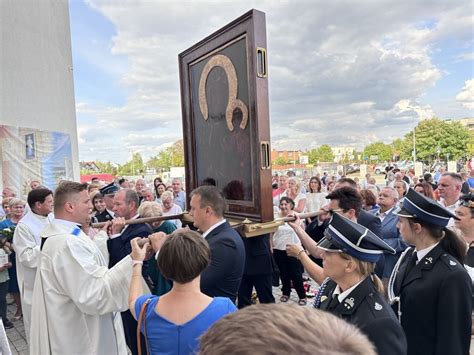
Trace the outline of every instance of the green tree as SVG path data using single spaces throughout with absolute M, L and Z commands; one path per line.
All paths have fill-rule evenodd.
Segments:
M 417 160 L 432 161 L 438 157 L 438 148 L 440 159 L 453 159 L 457 159 L 466 155 L 470 138 L 469 130 L 458 122 L 452 121 L 447 122 L 436 118 L 426 120 L 422 120 L 415 129 L 416 147 L 416 154 Z M 413 142 L 413 130 L 404 136 L 407 143 L 403 146 L 403 152 L 405 156 L 410 156 L 413 148 L 408 142 Z
M 139 175 L 145 172 L 145 167 L 141 154 L 137 152 L 138 153 L 133 153 L 132 158 L 132 159 L 119 167 L 118 172 L 121 175 Z
M 289 162 L 283 157 L 278 157 L 274 160 L 274 164 L 276 165 L 280 165 L 278 166 L 289 164 Z
M 407 144 L 409 147 L 409 144 L 405 138 L 397 138 L 390 144 L 392 151 L 392 156 L 398 156 L 400 160 L 403 159 L 410 159 L 411 157 L 411 153 L 410 151 L 410 156 L 406 156 L 404 152 L 405 152 L 404 148 Z
M 373 159 L 375 160 L 382 161 L 388 161 L 392 159 L 392 153 L 393 151 L 391 146 L 383 143 L 384 142 L 377 142 L 370 144 L 364 148 L 363 155 L 369 158 L 370 161 L 371 156 L 377 156 L 377 159 Z
M 466 145 L 467 157 L 471 157 L 474 156 L 474 130 L 470 130 L 469 133 L 469 137 L 468 141 Z
M 333 162 L 334 158 L 334 155 L 330 146 L 326 144 L 311 150 L 308 154 L 308 159 L 310 164 L 317 164 L 319 160 L 319 162 Z
M 147 162 L 147 166 L 159 170 L 169 170 L 170 167 L 180 167 L 184 166 L 184 150 L 183 141 L 179 140 L 169 147 L 159 152 L 156 156 L 152 156 Z
M 99 168 L 101 173 L 116 175 L 118 174 L 118 167 L 116 164 L 109 162 L 111 161 L 106 162 L 96 161 L 95 163 L 98 168 Z

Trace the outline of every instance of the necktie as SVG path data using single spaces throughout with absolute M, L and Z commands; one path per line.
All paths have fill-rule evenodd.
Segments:
M 417 253 L 415 250 L 408 261 L 408 265 L 407 266 L 405 275 L 408 275 L 411 270 L 416 266 L 417 258 Z
M 340 304 L 339 300 L 338 295 L 333 295 L 333 297 L 331 301 L 328 306 L 327 310 L 329 311 L 333 310 Z

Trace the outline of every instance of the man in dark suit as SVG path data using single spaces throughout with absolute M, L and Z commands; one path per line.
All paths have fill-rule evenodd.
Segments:
M 272 254 L 270 246 L 270 234 L 265 235 L 249 238 L 243 238 L 245 249 L 245 266 L 243 275 L 238 294 L 238 307 L 239 309 L 252 304 L 251 297 L 254 286 L 260 303 L 276 303 L 272 291 L 272 281 L 273 271 Z
M 213 186 L 201 186 L 191 192 L 190 209 L 190 214 L 194 220 L 193 225 L 203 233 L 203 236 L 209 244 L 211 255 L 211 260 L 210 264 L 201 275 L 201 291 L 211 297 L 229 297 L 234 303 L 235 301 L 243 273 L 245 261 L 245 248 L 242 239 L 239 235 L 229 224 L 224 217 L 226 206 L 225 200 L 217 188 Z
M 110 238 L 107 244 L 110 257 L 109 262 L 109 269 L 126 256 L 131 253 L 131 246 L 130 241 L 137 237 L 146 237 L 152 233 L 151 227 L 146 223 L 124 225 L 124 220 L 135 219 L 139 217 L 138 213 L 139 199 L 137 194 L 134 190 L 123 189 L 116 193 L 114 199 L 113 211 L 116 217 L 112 222 L 110 230 Z M 122 318 L 126 341 L 127 344 L 133 354 L 138 354 L 136 333 L 137 323 L 131 314 L 129 310 L 122 312 Z M 145 261 L 142 268 L 143 276 L 148 282 L 148 263 Z M 142 353 L 147 353 L 143 345 Z M 141 345 L 145 344 L 145 339 L 142 339 Z

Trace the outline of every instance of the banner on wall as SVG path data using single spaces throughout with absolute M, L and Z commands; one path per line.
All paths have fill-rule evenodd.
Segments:
M 30 189 L 30 182 L 34 180 L 38 181 L 43 185 L 54 190 L 61 180 L 73 180 L 72 155 L 70 135 L 59 132 L 52 132 L 28 128 L 0 125 L 0 172 L 3 187 L 11 187 L 18 192 L 21 197 L 26 197 Z

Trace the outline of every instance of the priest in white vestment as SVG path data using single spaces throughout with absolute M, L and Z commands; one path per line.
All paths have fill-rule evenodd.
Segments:
M 87 223 L 92 206 L 87 191 L 87 185 L 73 182 L 63 182 L 56 190 L 54 198 L 55 221 L 46 228 L 41 235 L 43 244 L 33 294 L 32 320 L 30 334 L 30 354 L 74 354 L 103 355 L 127 354 L 120 312 L 127 309 L 128 293 L 132 272 L 132 256 L 127 256 L 109 270 L 106 243 L 108 237 L 104 230 L 99 232 L 92 241 L 77 225 Z
M 31 306 L 33 290 L 38 262 L 40 253 L 40 234 L 45 227 L 52 221 L 53 217 L 51 213 L 53 206 L 53 192 L 45 187 L 30 191 L 27 198 L 30 209 L 19 222 L 16 227 L 14 233 L 13 244 L 16 254 L 16 261 L 18 284 L 20 292 L 25 333 L 28 340 L 29 335 L 31 312 Z

